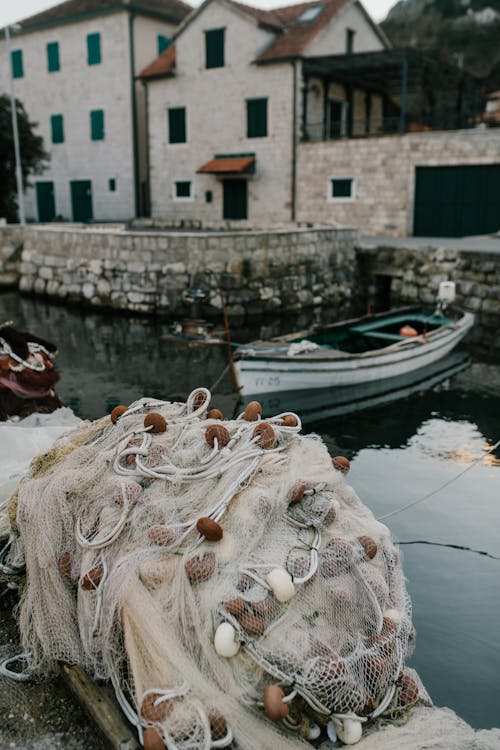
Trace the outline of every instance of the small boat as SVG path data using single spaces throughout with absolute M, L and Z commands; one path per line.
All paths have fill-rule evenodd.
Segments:
M 401 308 L 390 312 L 372 315 L 274 338 L 268 341 L 255 341 L 236 349 L 234 366 L 241 394 L 245 400 L 251 395 L 288 391 L 358 385 L 403 375 L 427 366 L 444 357 L 457 346 L 474 324 L 474 316 L 470 313 L 461 313 L 456 317 L 446 316 L 441 304 L 433 314 L 414 307 Z

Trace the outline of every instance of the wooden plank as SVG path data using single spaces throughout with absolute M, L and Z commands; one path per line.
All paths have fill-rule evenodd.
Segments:
M 61 674 L 66 683 L 78 701 L 90 716 L 106 739 L 113 750 L 137 750 L 141 747 L 133 731 L 127 723 L 119 707 L 111 695 L 109 695 L 105 687 L 100 686 L 93 682 L 86 672 L 78 665 L 72 666 L 61 663 L 60 668 Z

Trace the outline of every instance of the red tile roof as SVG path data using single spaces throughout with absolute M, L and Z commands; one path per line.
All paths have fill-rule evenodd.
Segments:
M 192 7 L 181 0 L 136 0 L 132 3 L 128 3 L 127 0 L 66 0 L 44 11 L 21 20 L 23 28 L 21 32 L 34 30 L 39 27 L 56 25 L 73 20 L 78 20 L 78 16 L 86 16 L 119 10 L 133 9 L 138 12 L 144 12 L 171 19 L 172 23 L 178 23 L 191 12 Z
M 172 44 L 163 52 L 149 65 L 140 72 L 138 76 L 139 78 L 150 79 L 170 76 L 174 74 L 175 66 L 175 44 Z
M 216 158 L 209 161 L 200 167 L 196 173 L 221 174 L 235 173 L 240 174 L 245 172 L 255 164 L 255 156 L 247 156 L 245 157 L 230 157 Z
M 343 8 L 351 0 L 324 0 L 324 2 L 314 2 L 277 9 L 273 12 L 286 26 L 285 32 L 275 40 L 257 57 L 256 62 L 261 63 L 298 58 L 310 43 L 329 23 Z M 300 23 L 299 19 L 304 11 L 318 5 L 322 6 L 322 9 L 312 21 Z
M 233 0 L 232 4 L 248 15 L 252 16 L 254 18 L 262 25 L 278 30 L 282 30 L 284 26 L 283 22 L 277 17 L 274 11 L 267 11 L 240 3 Z

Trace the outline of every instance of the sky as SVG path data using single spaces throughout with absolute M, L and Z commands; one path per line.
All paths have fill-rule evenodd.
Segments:
M 59 3 L 55 0 L 0 0 L 0 28 L 8 24 L 12 23 L 46 9 Z M 376 21 L 380 21 L 384 19 L 390 7 L 395 4 L 395 0 L 362 0 L 363 4 L 372 17 Z M 303 1 L 304 0 L 243 0 L 248 4 L 267 9 Z M 193 6 L 200 4 L 201 0 L 187 0 Z

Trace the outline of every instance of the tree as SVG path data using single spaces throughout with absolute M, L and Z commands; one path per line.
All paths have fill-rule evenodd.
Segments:
M 15 170 L 15 160 L 10 97 L 6 95 L 0 95 L 0 217 L 4 217 L 10 222 L 18 221 L 17 188 Z M 36 174 L 40 174 L 48 164 L 49 155 L 45 152 L 42 137 L 34 133 L 37 124 L 30 121 L 22 103 L 16 99 L 16 105 L 21 157 L 23 184 L 25 190 L 29 185 L 29 176 Z

